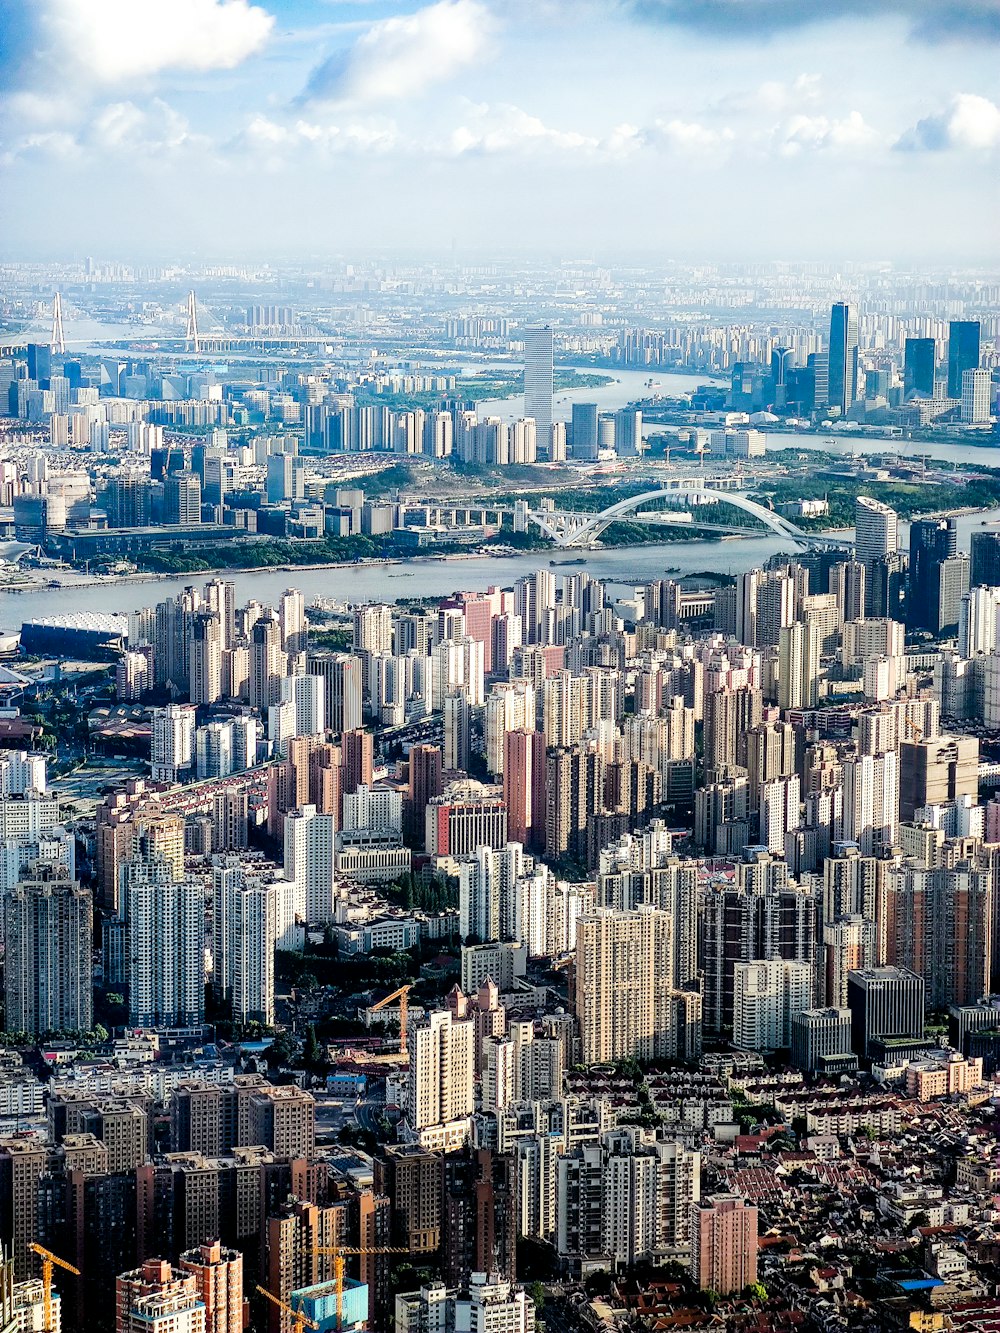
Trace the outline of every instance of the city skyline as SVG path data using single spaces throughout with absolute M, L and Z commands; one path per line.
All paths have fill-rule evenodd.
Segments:
M 663 3 L 529 7 L 511 0 L 438 0 L 434 3 L 331 3 L 327 0 L 184 0 L 183 4 L 43 0 L 30 8 L 9 3 L 0 85 L 5 128 L 0 154 L 6 199 L 0 217 L 10 252 L 39 257 L 114 249 L 137 257 L 233 253 L 267 257 L 386 249 L 477 256 L 497 250 L 578 257 L 649 253 L 702 259 L 803 258 L 988 261 L 995 257 L 1000 98 L 996 69 L 1000 22 L 995 6 L 972 0 L 933 8 L 903 0 L 863 7 L 831 0 L 810 7 Z

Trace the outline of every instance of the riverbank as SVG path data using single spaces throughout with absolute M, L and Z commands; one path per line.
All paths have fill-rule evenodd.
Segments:
M 544 567 L 557 574 L 584 572 L 616 589 L 630 590 L 650 580 L 715 575 L 730 578 L 752 568 L 763 568 L 771 558 L 792 551 L 790 540 L 771 533 L 732 540 L 694 540 L 686 533 L 683 540 L 574 552 L 554 549 L 483 556 L 470 551 L 458 557 L 426 556 L 387 563 L 330 565 L 326 567 L 238 571 L 220 568 L 216 574 L 234 582 L 238 604 L 251 599 L 274 606 L 289 586 L 300 590 L 308 604 L 319 597 L 339 604 L 396 601 L 435 601 L 459 591 L 480 592 L 492 587 L 510 587 L 522 576 Z M 118 576 L 91 586 L 40 587 L 17 596 L 0 597 L 0 632 L 15 634 L 26 620 L 83 613 L 122 615 L 180 594 L 184 589 L 213 576 L 208 570 L 189 575 L 143 578 L 133 582 L 117 581 L 135 576 Z M 986 522 L 1000 523 L 1000 507 L 958 517 L 958 549 L 968 551 L 971 535 Z M 574 568 L 548 565 L 551 560 L 583 559 L 585 563 Z M 905 550 L 908 540 L 906 522 L 900 522 L 900 544 Z

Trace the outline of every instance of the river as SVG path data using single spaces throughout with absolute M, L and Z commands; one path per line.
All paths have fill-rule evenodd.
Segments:
M 300 588 L 309 603 L 316 595 L 354 602 L 395 600 L 399 598 L 440 598 L 458 590 L 481 591 L 492 585 L 511 586 L 516 579 L 542 566 L 566 575 L 582 570 L 624 589 L 664 575 L 668 569 L 690 574 L 705 571 L 734 574 L 763 565 L 772 554 L 793 549 L 788 542 L 775 536 L 719 540 L 681 541 L 590 551 L 577 558 L 572 552 L 534 552 L 511 556 L 452 559 L 412 559 L 389 565 L 364 565 L 333 569 L 268 570 L 226 574 L 235 582 L 240 603 L 252 598 L 272 605 L 288 587 Z M 67 574 L 67 587 L 41 588 L 18 594 L 0 592 L 0 631 L 15 633 L 26 619 L 80 612 L 124 613 L 174 596 L 184 588 L 205 583 L 205 573 L 184 576 L 73 586 Z M 1000 523 L 1000 509 L 958 516 L 958 549 L 968 550 L 971 534 L 985 523 Z M 900 523 L 901 545 L 908 545 L 908 524 Z M 584 565 L 562 563 L 579 558 L 586 560 Z
M 655 391 L 666 397 L 684 394 L 711 382 L 708 376 L 683 373 L 670 374 L 649 370 L 608 369 L 583 365 L 564 367 L 556 365 L 556 375 L 563 369 L 572 369 L 581 374 L 597 374 L 611 377 L 611 382 L 599 387 L 559 390 L 554 395 L 553 420 L 570 420 L 573 402 L 596 403 L 600 412 L 611 412 L 647 397 L 654 391 L 649 388 L 650 380 L 657 386 Z M 524 395 L 515 395 L 504 399 L 484 399 L 477 402 L 479 417 L 498 416 L 509 423 L 524 416 Z M 655 425 L 644 429 L 644 433 L 662 431 L 664 427 Z M 502 369 L 510 370 L 509 364 Z

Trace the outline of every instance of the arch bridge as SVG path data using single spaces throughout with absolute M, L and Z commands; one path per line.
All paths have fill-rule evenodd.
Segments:
M 686 511 L 642 511 L 643 505 L 670 500 L 704 503 L 708 501 L 730 506 L 759 520 L 764 528 L 803 547 L 844 548 L 851 544 L 842 537 L 833 537 L 807 532 L 777 513 L 739 493 L 702 484 L 681 485 L 648 491 L 619 501 L 600 512 L 568 512 L 545 509 L 527 509 L 526 517 L 560 548 L 588 548 L 614 521 L 630 516 L 647 523 L 666 524 L 746 536 L 765 535 L 743 525 L 698 522 L 697 517 Z

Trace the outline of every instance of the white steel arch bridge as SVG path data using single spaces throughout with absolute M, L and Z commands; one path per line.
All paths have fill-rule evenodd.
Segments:
M 683 484 L 649 491 L 621 500 L 598 512 L 568 512 L 545 508 L 527 509 L 525 516 L 560 548 L 587 548 L 616 520 L 632 516 L 644 523 L 665 524 L 748 536 L 759 535 L 744 525 L 699 522 L 697 517 L 685 511 L 661 511 L 642 512 L 642 506 L 667 499 L 700 503 L 710 502 L 728 505 L 758 519 L 766 529 L 801 546 L 843 548 L 851 544 L 843 537 L 826 536 L 805 531 L 781 515 L 739 493 L 702 484 Z

